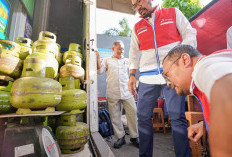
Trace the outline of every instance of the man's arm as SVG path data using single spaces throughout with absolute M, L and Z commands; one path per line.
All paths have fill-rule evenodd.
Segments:
M 134 28 L 131 34 L 131 41 L 129 55 L 129 67 L 130 71 L 131 69 L 135 70 L 139 68 L 139 62 L 140 52 L 139 45 L 139 41 L 135 32 L 135 30 Z
M 210 105 L 211 109 L 210 118 L 210 126 L 209 135 L 210 149 L 212 157 L 217 156 L 219 157 L 224 156 L 222 157 L 227 157 L 231 156 L 232 152 L 232 74 L 228 74 L 216 81 L 213 86 L 211 90 L 210 97 Z M 232 67 L 227 67 L 230 68 Z
M 99 70 L 102 66 L 101 65 L 99 52 L 97 51 L 95 51 L 96 55 L 97 63 L 97 70 Z
M 136 84 L 136 77 L 132 75 L 130 75 L 129 78 L 128 87 L 129 91 L 133 96 L 134 94 L 135 100 L 137 100 L 138 95 L 137 97 Z M 130 74 L 135 74 L 136 73 L 136 69 L 131 69 L 130 72 Z
M 131 42 L 129 54 L 129 65 L 130 73 L 131 73 L 135 75 L 136 73 L 136 69 L 138 69 L 139 65 L 139 57 L 140 53 L 139 46 L 139 42 L 137 37 L 135 33 L 135 29 L 133 29 L 131 36 Z M 135 76 L 131 75 L 129 75 L 129 77 L 128 88 L 131 94 L 135 96 L 135 98 L 137 98 L 136 85 L 136 80 Z
M 102 62 L 101 64 L 99 52 L 97 51 L 95 51 L 96 55 L 97 62 L 97 66 L 98 74 L 103 74 L 106 70 L 106 64 L 104 59 Z
M 185 44 L 193 46 L 195 49 L 197 46 L 196 33 L 197 35 L 196 29 L 194 29 L 191 25 L 188 20 L 179 9 L 175 8 L 176 14 L 176 25 L 179 32 L 182 38 L 182 44 Z

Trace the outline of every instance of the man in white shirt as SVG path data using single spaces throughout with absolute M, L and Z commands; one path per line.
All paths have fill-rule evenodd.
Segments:
M 123 57 L 124 50 L 124 46 L 123 42 L 118 40 L 119 41 L 114 42 L 112 49 L 114 53 L 112 57 L 102 59 L 102 63 L 98 52 L 96 52 L 97 58 L 97 64 L 98 74 L 103 74 L 105 71 L 107 74 L 107 80 L 106 78 L 107 83 L 106 96 L 108 101 L 108 105 L 110 116 L 112 123 L 115 135 L 118 140 L 114 144 L 114 148 L 119 148 L 126 143 L 125 140 L 125 134 L 121 119 L 121 112 L 120 107 L 122 103 L 126 113 L 127 121 L 128 126 L 131 139 L 130 140 L 135 146 L 139 147 L 138 135 L 137 126 L 137 117 L 136 112 L 137 110 L 134 98 L 131 94 L 128 89 L 128 82 L 129 78 L 128 74 L 129 72 L 128 63 L 128 59 Z
M 227 49 L 232 49 L 232 25 L 227 31 L 227 35 L 226 33 L 227 39 Z
M 152 117 L 154 105 L 160 95 L 162 89 L 164 95 L 168 113 L 172 124 L 172 134 L 176 157 L 183 157 L 190 156 L 189 142 L 187 136 L 187 130 L 188 124 L 185 115 L 185 97 L 178 96 L 175 91 L 166 86 L 166 82 L 162 75 L 162 62 L 168 51 L 175 46 L 182 44 L 190 44 L 195 47 L 197 46 L 196 37 L 196 30 L 192 28 L 189 22 L 179 9 L 175 8 L 159 8 L 159 6 L 152 7 L 152 0 L 132 0 L 132 5 L 141 16 L 143 18 L 138 22 L 135 25 L 131 35 L 131 46 L 129 54 L 130 69 L 129 90 L 132 94 L 136 95 L 136 79 L 134 76 L 138 68 L 140 73 L 139 72 L 138 103 L 137 110 L 140 147 L 139 153 L 141 157 L 146 156 L 151 157 L 153 152 L 153 134 Z
M 163 76 L 167 81 L 167 85 L 172 87 L 180 95 L 187 95 L 191 93 L 197 98 L 202 107 L 206 127 L 209 132 L 210 151 L 212 156 L 224 157 L 231 156 L 232 152 L 232 132 L 231 134 L 232 127 L 231 123 L 232 119 L 232 49 L 225 50 L 221 50 L 213 53 L 207 56 L 202 56 L 196 49 L 189 45 L 179 45 L 171 50 L 165 58 L 163 62 Z M 193 125 L 188 128 L 188 138 L 196 142 L 202 137 L 203 133 L 203 122 Z

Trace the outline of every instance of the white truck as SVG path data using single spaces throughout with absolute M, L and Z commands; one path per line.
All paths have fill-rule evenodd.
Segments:
M 122 12 L 126 13 L 135 14 L 132 8 L 131 0 L 60 0 L 24 0 L 20 1 L 16 0 L 8 0 L 11 6 L 9 16 L 7 35 L 8 38 L 13 41 L 18 37 L 25 36 L 25 32 L 31 31 L 31 39 L 36 42 L 39 32 L 46 30 L 55 33 L 57 37 L 57 41 L 61 46 L 63 48 L 68 48 L 68 43 L 77 43 L 82 45 L 82 52 L 85 59 L 85 71 L 86 69 L 85 88 L 88 96 L 88 103 L 86 111 L 86 121 L 89 125 L 90 129 L 90 142 L 93 152 L 98 156 L 114 156 L 109 147 L 98 132 L 98 111 L 97 88 L 97 81 L 96 58 L 94 50 L 96 47 L 96 30 L 95 26 L 96 20 L 96 8 L 99 8 Z

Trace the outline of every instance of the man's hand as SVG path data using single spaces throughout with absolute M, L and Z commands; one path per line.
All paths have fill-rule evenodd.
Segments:
M 128 88 L 129 90 L 132 95 L 134 95 L 135 100 L 137 100 L 138 96 L 136 89 L 136 80 L 135 76 L 131 76 L 129 77 Z
M 100 57 L 99 51 L 95 50 L 96 57 L 97 61 L 97 69 L 100 69 L 101 68 Z
M 96 56 L 98 58 L 100 58 L 99 51 L 95 50 Z
M 198 123 L 190 126 L 189 128 L 188 126 L 188 138 L 192 141 L 197 142 L 203 135 L 203 124 L 204 122 L 202 121 Z

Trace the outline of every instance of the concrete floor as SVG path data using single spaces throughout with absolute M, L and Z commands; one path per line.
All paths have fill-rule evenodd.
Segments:
M 175 157 L 175 154 L 173 148 L 172 135 L 170 130 L 165 134 L 162 133 L 164 132 L 155 132 L 154 134 L 154 138 L 153 143 L 154 141 L 153 147 L 154 145 L 153 152 L 153 157 Z M 130 141 L 130 136 L 128 135 L 126 135 L 126 145 L 124 145 L 119 149 L 117 149 L 113 148 L 113 145 L 116 140 L 114 137 L 111 139 L 105 139 L 107 143 L 110 147 L 115 156 L 116 157 L 138 157 L 139 155 L 139 149 L 134 146 Z

